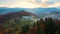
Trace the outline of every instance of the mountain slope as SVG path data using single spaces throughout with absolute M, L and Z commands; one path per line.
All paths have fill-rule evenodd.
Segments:
M 40 17 L 51 16 L 49 15 L 54 16 L 55 15 L 56 18 L 58 18 L 57 15 L 59 16 L 60 17 L 59 15 L 60 15 L 60 14 L 57 14 L 58 15 L 55 14 L 53 13 L 58 12 L 60 12 L 60 9 L 56 8 L 0 8 L 0 14 L 5 14 L 11 12 L 20 12 L 21 10 L 25 10 L 24 11 L 32 13 Z M 53 14 L 53 15 L 51 14 L 52 12 Z

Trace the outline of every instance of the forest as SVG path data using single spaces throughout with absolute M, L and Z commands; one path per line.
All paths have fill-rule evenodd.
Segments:
M 37 19 L 36 15 L 27 12 L 17 12 L 17 13 L 11 13 L 6 15 L 0 15 L 0 34 L 60 34 L 60 20 L 57 19 L 54 19 L 50 17 L 47 17 L 44 19 L 43 18 L 39 18 Z M 24 16 L 24 17 L 21 17 Z M 26 18 L 25 18 L 26 17 Z

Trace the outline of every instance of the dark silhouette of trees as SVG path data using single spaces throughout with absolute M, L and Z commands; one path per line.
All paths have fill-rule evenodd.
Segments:
M 29 24 L 27 24 L 23 26 L 22 27 L 22 31 L 19 27 L 20 22 L 18 20 L 14 20 L 14 23 L 17 22 L 16 24 L 10 24 L 7 29 L 4 29 L 2 22 L 0 21 L 1 22 L 0 25 L 0 34 L 5 34 L 3 33 L 8 34 L 13 34 L 11 33 L 15 34 L 13 33 L 20 34 L 55 34 L 56 31 L 58 31 L 59 33 L 60 34 L 60 24 L 59 25 L 60 22 L 56 22 L 51 18 L 45 18 L 45 22 L 41 17 L 39 21 L 38 19 L 36 23 L 33 23 L 32 27 L 31 28 Z M 8 24 L 10 23 L 9 21 Z M 2 18 L 2 20 L 3 20 L 3 19 Z M 12 20 L 12 22 L 13 22 L 13 21 Z M 18 23 L 18 24 L 17 25 L 17 23 Z M 57 23 L 59 24 L 56 24 Z
M 45 34 L 55 34 L 56 30 L 56 26 L 55 23 L 52 18 L 48 18 L 48 20 L 46 17 L 45 21 L 46 25 L 45 23 L 46 27 Z
M 29 24 L 22 27 L 22 33 L 24 34 L 29 33 Z

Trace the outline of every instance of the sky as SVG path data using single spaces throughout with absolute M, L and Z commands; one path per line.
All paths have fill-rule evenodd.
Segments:
M 5 7 L 16 8 L 14 7 L 23 8 L 42 8 L 40 7 L 45 8 L 56 7 L 56 8 L 60 7 L 60 0 L 0 0 L 0 7 Z

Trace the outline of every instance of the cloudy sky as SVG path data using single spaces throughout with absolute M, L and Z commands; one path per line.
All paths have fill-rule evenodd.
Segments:
M 60 7 L 60 0 L 0 0 L 0 7 L 8 7 L 12 8 L 16 7 L 23 8 L 37 8 L 41 7 L 45 8 L 54 7 Z

